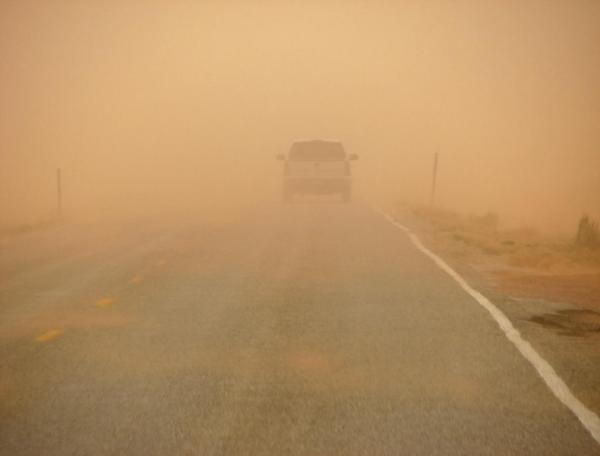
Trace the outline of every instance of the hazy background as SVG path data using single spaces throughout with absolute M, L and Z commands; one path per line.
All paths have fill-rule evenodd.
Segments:
M 355 167 L 357 185 L 365 198 L 427 202 L 433 152 L 440 152 L 438 202 L 447 208 L 470 212 L 496 211 L 506 223 L 572 232 L 583 210 L 600 216 L 600 2 L 596 0 L 394 1 L 50 1 L 0 0 L 0 226 L 28 222 L 49 216 L 54 208 L 54 168 L 63 168 L 66 211 L 72 216 L 100 216 L 153 213 L 173 217 L 180 213 L 213 214 L 232 211 L 279 199 L 281 170 L 273 155 L 286 151 L 293 139 L 338 139 L 361 158 Z

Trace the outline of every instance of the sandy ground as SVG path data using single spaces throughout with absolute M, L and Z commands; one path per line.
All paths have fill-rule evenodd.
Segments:
M 497 221 L 491 220 L 492 216 L 468 217 L 437 211 L 420 209 L 412 212 L 415 216 L 414 221 L 420 231 L 436 249 L 456 260 L 468 264 L 488 278 L 501 291 L 520 298 L 538 298 L 567 303 L 585 310 L 600 312 L 600 250 L 578 249 L 573 246 L 571 239 L 545 236 L 528 229 L 516 230 L 502 230 L 497 228 Z

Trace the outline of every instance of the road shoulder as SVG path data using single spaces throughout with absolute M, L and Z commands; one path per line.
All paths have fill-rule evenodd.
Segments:
M 595 301 L 591 300 L 588 306 L 577 292 L 568 288 L 557 297 L 552 294 L 553 289 L 540 291 L 540 287 L 507 287 L 500 264 L 493 256 L 485 259 L 485 253 L 477 255 L 463 249 L 458 248 L 440 235 L 438 228 L 417 217 L 408 210 L 401 210 L 394 213 L 394 217 L 417 234 L 424 246 L 437 254 L 475 289 L 480 292 L 508 317 L 512 324 L 543 358 L 548 361 L 560 377 L 568 386 L 576 398 L 598 416 L 600 409 L 600 385 L 597 380 L 600 376 L 600 351 L 597 346 L 600 341 L 600 325 L 595 320 Z

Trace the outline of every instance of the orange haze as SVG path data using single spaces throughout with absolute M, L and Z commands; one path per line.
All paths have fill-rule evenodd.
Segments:
M 600 2 L 595 0 L 347 1 L 60 1 L 1 0 L 0 9 L 0 226 L 43 219 L 54 211 L 54 169 L 63 168 L 67 214 L 100 216 L 142 213 L 169 214 L 236 210 L 279 199 L 281 165 L 274 160 L 275 154 L 286 151 L 293 140 L 318 138 L 342 140 L 349 151 L 359 154 L 355 175 L 362 198 L 427 202 L 433 152 L 440 152 L 439 203 L 448 208 L 471 212 L 495 211 L 508 223 L 563 231 L 572 230 L 584 210 L 600 217 Z

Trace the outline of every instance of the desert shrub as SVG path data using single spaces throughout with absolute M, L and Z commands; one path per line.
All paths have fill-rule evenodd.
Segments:
M 600 229 L 597 223 L 586 214 L 584 214 L 580 219 L 575 240 L 575 246 L 582 247 L 595 248 L 600 246 Z
M 490 212 L 486 213 L 486 214 L 478 216 L 471 216 L 469 221 L 474 227 L 485 230 L 494 231 L 498 229 L 499 222 L 499 218 L 497 214 Z
M 502 254 L 502 250 L 496 246 L 491 245 L 487 244 L 489 245 L 480 245 L 479 247 L 481 251 L 482 252 L 487 255 L 498 255 Z
M 461 217 L 459 214 L 443 209 L 424 206 L 413 208 L 413 213 L 420 218 L 427 221 L 432 224 L 438 229 L 446 231 L 452 231 L 457 229 L 461 224 Z
M 59 223 L 56 220 L 51 219 L 38 222 L 19 225 L 4 227 L 0 227 L 0 237 L 7 236 L 14 236 L 23 235 L 47 229 L 55 226 Z
M 508 230 L 504 230 L 503 234 L 505 237 L 515 241 L 515 243 L 531 243 L 539 240 L 541 236 L 539 232 L 532 228 L 524 227 L 514 228 Z

